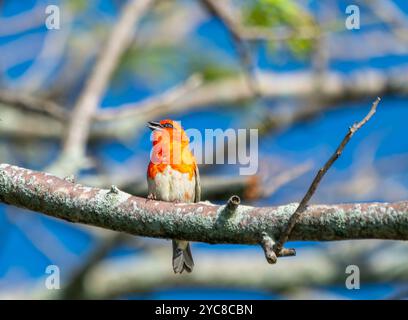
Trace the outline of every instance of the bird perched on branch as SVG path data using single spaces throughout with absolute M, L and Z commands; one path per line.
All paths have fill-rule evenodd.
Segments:
M 149 122 L 148 127 L 153 131 L 152 135 L 153 147 L 147 171 L 148 191 L 148 198 L 171 202 L 183 202 L 188 203 L 200 201 L 200 195 L 201 191 L 199 173 L 195 158 L 189 148 L 189 139 L 182 127 L 178 122 L 166 119 L 159 122 Z M 173 269 L 175 273 L 181 273 L 185 270 L 190 273 L 193 269 L 194 265 L 189 242 L 181 240 L 172 240 L 173 250 L 173 260 L 172 258 Z

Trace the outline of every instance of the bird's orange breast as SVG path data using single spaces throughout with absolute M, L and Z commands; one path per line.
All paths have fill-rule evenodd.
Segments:
M 168 166 L 177 171 L 181 173 L 188 173 L 190 181 L 195 174 L 196 162 L 194 157 L 190 150 L 187 147 L 182 149 L 181 154 L 182 152 L 182 157 L 174 157 L 178 160 L 176 162 L 172 161 L 173 157 L 173 150 L 170 151 L 170 159 L 164 159 L 161 153 L 155 154 L 155 162 L 150 161 L 149 163 L 148 170 L 147 174 L 149 178 L 154 179 L 158 172 L 163 173 Z

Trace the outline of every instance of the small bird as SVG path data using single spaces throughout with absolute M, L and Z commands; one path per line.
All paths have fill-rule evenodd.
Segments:
M 153 132 L 153 148 L 147 171 L 148 191 L 148 199 L 154 199 L 171 202 L 184 202 L 186 203 L 199 202 L 201 192 L 199 172 L 195 158 L 189 148 L 189 139 L 179 122 L 167 119 L 159 122 L 148 122 L 148 126 Z M 194 264 L 189 242 L 181 240 L 172 240 L 173 252 L 172 265 L 175 273 L 181 273 L 185 270 L 190 273 L 193 270 Z

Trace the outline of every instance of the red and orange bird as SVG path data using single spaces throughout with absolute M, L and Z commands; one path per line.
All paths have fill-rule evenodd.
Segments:
M 201 193 L 199 173 L 196 161 L 189 147 L 189 139 L 182 127 L 178 122 L 166 119 L 159 122 L 149 122 L 148 126 L 153 132 L 152 136 L 153 146 L 150 160 L 147 171 L 148 191 L 148 198 L 171 202 L 182 202 L 186 203 L 199 202 Z M 181 240 L 172 240 L 173 252 L 172 265 L 175 273 L 181 273 L 185 270 L 190 273 L 193 270 L 194 264 L 189 242 Z

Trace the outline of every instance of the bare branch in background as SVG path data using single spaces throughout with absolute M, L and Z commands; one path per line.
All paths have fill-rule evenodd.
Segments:
M 63 60 L 71 34 L 72 28 L 72 19 L 70 10 L 65 6 L 61 9 L 64 13 L 64 23 L 59 32 L 55 32 L 51 31 L 47 33 L 42 43 L 42 47 L 40 51 L 36 56 L 33 63 L 29 67 L 18 79 L 17 83 L 11 83 L 11 87 L 16 87 L 16 89 L 29 93 L 30 92 L 36 92 L 44 88 L 47 80 L 50 80 L 51 77 Z
M 257 196 L 249 197 L 247 198 L 258 199 L 256 198 L 268 197 L 275 193 L 278 189 L 303 175 L 312 169 L 312 162 L 305 162 L 305 163 L 298 165 L 286 170 L 284 170 L 275 176 L 270 179 L 269 183 L 265 183 L 260 186 L 259 194 Z M 246 191 L 253 193 L 253 190 Z
M 66 121 L 68 117 L 68 112 L 62 107 L 58 104 L 46 99 L 39 98 L 29 95 L 13 92 L 6 91 L 2 90 L 4 91 L 0 91 L 0 103 L 6 104 L 18 108 L 22 109 L 24 111 L 30 111 L 35 112 L 40 114 L 44 114 L 52 118 L 62 121 Z
M 408 21 L 407 17 L 404 13 L 393 1 L 375 0 L 359 0 L 366 4 L 369 9 L 371 9 L 376 16 L 387 25 L 397 38 L 405 43 L 408 43 Z
M 213 176 L 211 175 L 201 175 L 202 195 L 203 199 L 213 200 L 217 199 L 222 200 L 231 195 L 236 194 L 245 200 L 251 201 L 270 196 L 283 186 L 305 174 L 307 172 L 311 170 L 312 166 L 311 162 L 307 162 L 302 164 L 287 168 L 280 169 L 280 172 L 274 175 L 267 175 L 267 179 L 263 179 L 266 175 L 261 171 L 260 175 L 248 176 L 220 175 Z M 133 168 L 140 166 L 137 164 L 122 164 L 121 169 L 124 173 L 114 172 L 107 174 L 94 175 L 82 178 L 80 183 L 94 187 L 102 188 L 106 188 L 113 184 L 117 186 L 121 190 L 136 196 L 146 197 L 148 191 L 144 172 L 137 171 Z M 133 177 L 125 173 L 135 171 Z
M 71 118 L 68 124 L 67 133 L 64 140 L 63 149 L 59 158 L 50 168 L 51 171 L 61 173 L 75 173 L 81 166 L 81 162 L 85 158 L 86 144 L 91 124 L 92 119 L 98 107 L 112 74 L 116 67 L 122 55 L 131 43 L 136 26 L 147 10 L 153 1 L 151 0 L 129 0 L 122 10 L 122 13 L 118 21 L 113 28 L 111 33 L 99 56 L 83 90 L 80 95 L 72 112 Z
M 31 10 L 9 17 L 0 17 L 0 37 L 5 36 L 15 35 L 40 26 L 44 23 L 44 19 L 45 7 L 44 5 L 38 5 Z
M 313 107 L 293 109 L 295 111 L 285 114 L 272 114 L 264 117 L 265 121 L 259 124 L 264 133 L 278 130 L 283 127 L 305 121 L 327 110 L 336 108 L 339 102 L 361 100 L 373 95 L 378 96 L 389 94 L 408 95 L 408 72 L 403 66 L 396 69 L 382 70 L 370 69 L 360 70 L 345 74 L 333 71 L 326 72 L 320 87 L 321 103 Z M 152 107 L 155 111 L 151 114 L 158 117 L 166 116 L 174 110 L 175 113 L 181 111 L 191 111 L 205 107 L 232 106 L 254 97 L 242 76 L 238 76 L 219 80 L 201 85 L 193 90 L 187 91 L 174 102 L 170 109 Z M 284 97 L 306 99 L 315 93 L 317 84 L 313 72 L 288 72 L 284 74 L 276 74 L 260 72 L 258 76 L 259 83 L 263 91 L 262 95 L 273 100 Z M 30 122 L 31 118 L 24 120 L 24 116 L 16 114 L 2 114 L 3 124 L 0 128 L 0 133 L 4 136 L 57 139 L 62 133 L 61 123 L 47 119 L 42 120 L 35 118 L 36 124 L 31 125 L 18 125 L 18 123 Z M 91 128 L 90 139 L 95 140 L 117 139 L 131 136 L 139 129 L 145 126 L 144 122 L 122 119 L 120 107 L 116 108 L 107 108 L 109 121 L 97 120 Z M 95 116 L 105 118 L 104 111 L 100 110 Z M 153 97 L 146 101 L 161 101 Z M 117 112 L 118 118 L 110 116 Z M 98 122 L 104 123 L 99 127 Z M 138 110 L 134 108 L 135 115 Z M 42 124 L 37 124 L 37 120 Z
M 260 94 L 259 86 L 257 82 L 255 66 L 253 62 L 253 58 L 250 50 L 249 43 L 247 43 L 245 38 L 241 34 L 240 28 L 233 15 L 232 16 L 226 7 L 229 4 L 226 1 L 222 2 L 214 0 L 202 0 L 202 2 L 209 12 L 219 19 L 223 23 L 230 33 L 234 41 L 241 65 L 244 72 L 245 73 L 249 88 L 251 89 L 255 96 Z
M 85 260 L 85 262 L 76 270 L 75 270 L 68 283 L 59 293 L 61 299 L 73 299 L 77 298 L 84 289 L 84 280 L 88 273 L 97 265 L 116 247 L 123 242 L 126 238 L 125 234 L 118 233 L 114 233 L 114 234 L 106 238 L 99 241 L 96 246 Z
M 351 246 L 349 242 L 333 243 L 322 249 L 310 248 L 305 248 L 296 259 L 283 259 L 272 268 L 267 264 L 258 262 L 263 258 L 260 252 L 249 250 L 242 252 L 236 251 L 232 254 L 221 254 L 195 248 L 196 272 L 176 278 L 168 266 L 170 255 L 168 248 L 158 249 L 138 257 L 131 256 L 105 260 L 100 263 L 88 273 L 84 280 L 85 286 L 79 297 L 83 299 L 109 299 L 122 298 L 131 294 L 150 293 L 177 287 L 200 288 L 230 288 L 268 291 L 285 297 L 289 294 L 308 287 L 337 286 L 344 286 L 345 276 L 345 269 L 351 260 L 361 268 L 361 283 L 378 283 L 404 281 L 408 280 L 408 258 L 406 245 L 402 243 L 393 243 L 384 247 L 383 242 L 370 240 L 354 242 Z M 42 279 L 38 284 L 25 284 L 22 291 L 16 286 L 12 290 L 0 291 L 0 297 L 10 299 L 40 298 L 53 299 L 61 298 L 58 290 L 45 290 Z
M 275 130 L 282 127 L 308 120 L 315 115 L 334 107 L 341 101 L 354 101 L 367 98 L 367 96 L 390 94 L 399 94 L 406 95 L 408 91 L 408 72 L 404 72 L 404 67 L 397 70 L 391 69 L 387 71 L 371 69 L 360 70 L 345 74 L 332 71 L 325 73 L 323 81 L 316 79 L 313 72 L 288 72 L 284 74 L 277 74 L 261 72 L 257 75 L 262 94 L 266 98 L 274 99 L 287 97 L 302 99 L 306 99 L 314 94 L 319 82 L 321 102 L 316 107 L 302 108 L 288 115 L 278 115 L 274 114 L 266 118 L 264 123 L 265 129 Z M 237 104 L 255 97 L 252 91 L 248 89 L 245 77 L 239 76 L 206 83 L 178 98 L 171 110 L 164 110 L 163 114 L 157 109 L 157 117 L 180 111 L 192 111 L 203 107 L 214 106 L 233 106 Z M 145 124 L 137 121 L 131 121 L 116 119 L 112 117 L 110 122 L 104 122 L 103 128 L 93 127 L 90 137 L 126 137 L 133 134 L 135 130 L 139 129 Z
M 156 95 L 140 102 L 121 106 L 116 108 L 106 108 L 95 114 L 94 119 L 99 122 L 116 121 L 122 119 L 127 119 L 131 118 L 135 121 L 142 122 L 144 126 L 147 119 L 155 119 L 171 112 L 179 112 L 183 110 L 182 108 L 178 108 L 177 100 L 188 94 L 197 88 L 202 84 L 203 80 L 201 76 L 195 73 L 184 82 L 168 90 L 161 94 Z
M 8 207 L 6 210 L 6 219 L 16 228 L 22 232 L 29 242 L 30 241 L 34 248 L 48 259 L 53 264 L 69 266 L 74 265 L 79 262 L 77 256 L 73 253 L 69 251 L 56 235 L 55 235 L 40 221 L 38 216 L 28 216 L 14 207 Z

